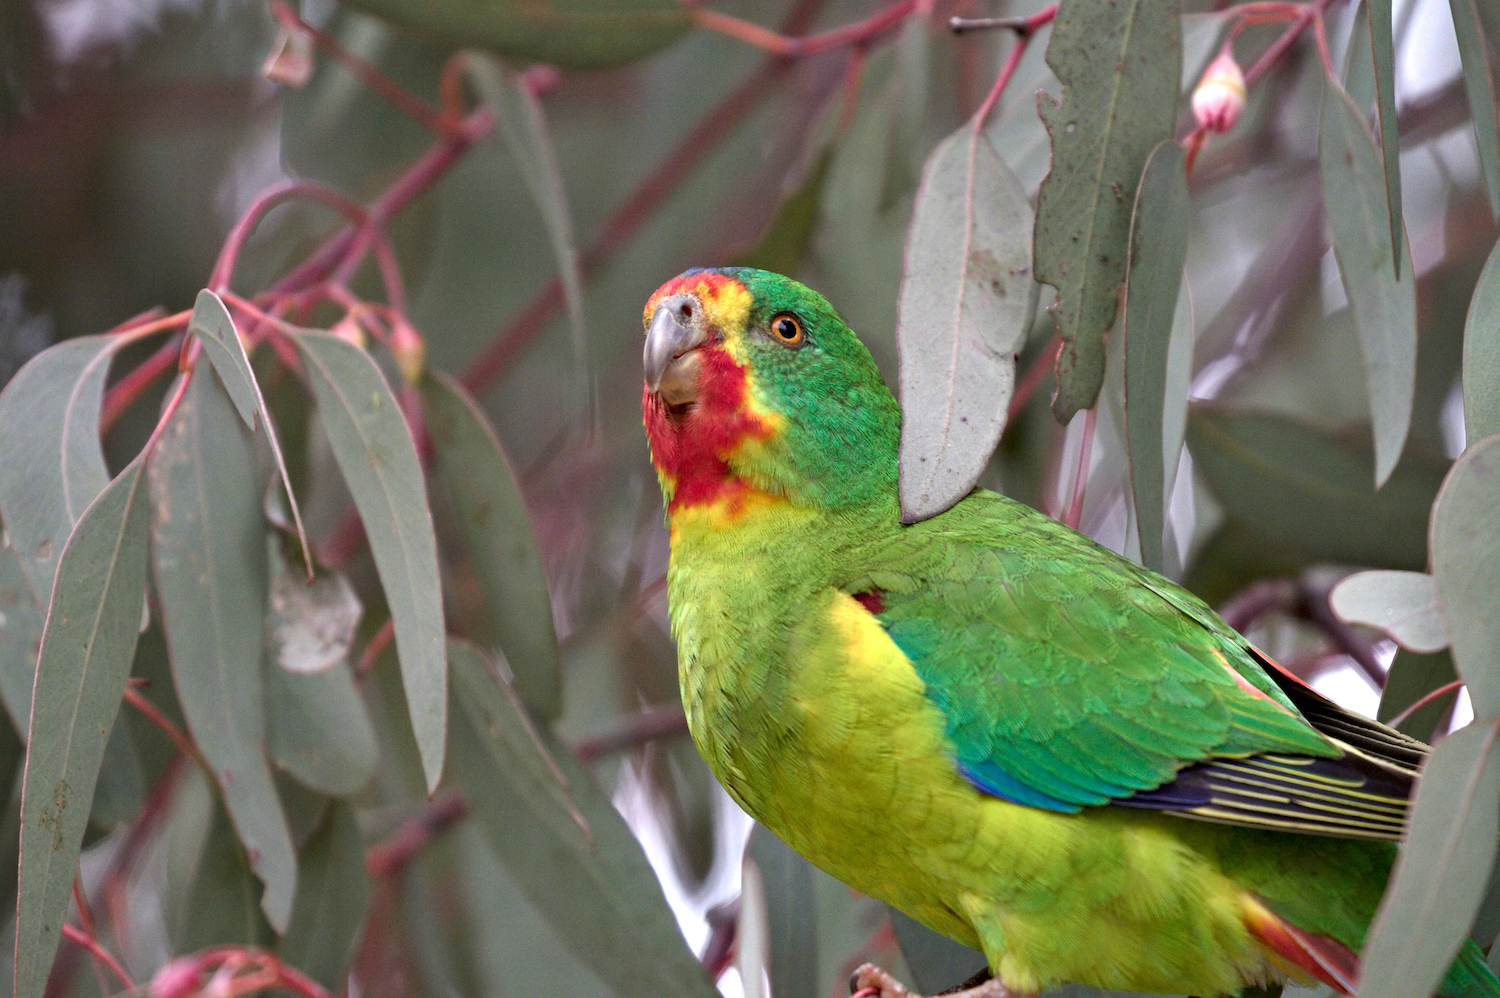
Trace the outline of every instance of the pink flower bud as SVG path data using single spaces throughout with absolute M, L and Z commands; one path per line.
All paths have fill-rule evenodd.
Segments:
M 392 330 L 388 345 L 395 363 L 408 385 L 416 385 L 420 380 L 423 372 L 425 360 L 425 343 L 415 329 L 400 315 L 394 315 L 392 325 Z
M 1246 103 L 1246 87 L 1243 73 L 1231 54 L 1225 50 L 1207 68 L 1192 95 L 1192 107 L 1199 126 L 1213 132 L 1224 133 L 1233 127 Z
M 196 955 L 173 960 L 161 967 L 152 978 L 148 991 L 150 998 L 188 998 L 198 991 L 201 972 L 199 961 Z
M 367 342 L 366 334 L 356 315 L 352 309 L 329 330 L 330 334 L 339 338 L 362 350 L 366 348 Z
M 313 42 L 311 36 L 305 31 L 283 24 L 279 30 L 270 52 L 261 70 L 264 77 L 273 82 L 300 88 L 308 82 L 313 72 Z

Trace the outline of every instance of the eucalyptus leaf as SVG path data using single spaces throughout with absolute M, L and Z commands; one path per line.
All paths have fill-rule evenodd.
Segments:
M 152 551 L 173 676 L 191 736 L 213 770 L 229 813 L 255 873 L 267 885 L 262 900 L 268 921 L 279 933 L 286 930 L 296 889 L 296 855 L 265 753 L 265 690 L 261 675 L 267 585 L 266 531 L 252 437 L 214 371 L 205 367 L 194 373 L 183 400 L 162 435 L 149 464 L 154 513 Z
M 1390 236 L 1394 277 L 1399 280 L 1404 258 L 1408 252 L 1403 242 L 1404 232 L 1394 74 L 1394 56 L 1392 0 L 1368 0 L 1367 14 L 1374 78 L 1377 111 Z M 1363 52 L 1350 51 L 1350 59 L 1362 58 Z
M 754 861 L 762 881 L 767 915 L 770 991 L 773 998 L 823 998 L 818 986 L 819 946 L 816 903 L 812 865 L 764 826 L 757 824 L 752 831 L 746 849 L 746 857 Z
M 1416 314 L 1415 275 L 1409 259 L 1399 279 L 1391 271 L 1395 251 L 1388 219 L 1384 170 L 1380 155 L 1359 112 L 1340 86 L 1326 85 L 1320 139 L 1320 162 L 1325 206 L 1339 266 L 1359 334 L 1374 429 L 1376 457 L 1374 478 L 1377 488 L 1385 483 L 1400 457 L 1410 424 L 1416 371 Z
M 45 617 L 6 530 L 0 530 L 0 700 L 17 731 L 25 731 L 29 724 L 31 700 Z
M 691 26 L 689 13 L 671 0 L 560 0 L 541 6 L 517 0 L 354 0 L 353 6 L 453 44 L 483 47 L 508 57 L 545 62 L 565 68 L 591 68 L 631 62 L 673 42 Z
M 1386 893 L 1363 947 L 1358 998 L 1426 998 L 1433 994 L 1462 942 L 1483 898 L 1500 835 L 1500 760 L 1495 751 L 1496 721 L 1485 719 L 1447 736 L 1428 757 L 1419 778 L 1405 842 Z
M 1500 120 L 1492 68 L 1489 63 L 1490 51 L 1477 0 L 1450 0 L 1450 8 L 1457 40 L 1476 142 L 1480 168 L 1493 215 L 1500 219 Z
M 1038 110 L 1052 139 L 1052 168 L 1038 191 L 1035 249 L 1036 278 L 1057 288 L 1057 302 L 1051 309 L 1064 345 L 1057 364 L 1058 385 L 1052 412 L 1065 425 L 1078 410 L 1093 407 L 1103 382 L 1106 331 L 1114 324 L 1119 286 L 1125 280 L 1133 198 L 1149 155 L 1159 143 L 1172 137 L 1181 71 L 1180 8 L 1174 0 L 1122 0 L 1116 3 L 1062 0 L 1047 51 L 1047 61 L 1063 85 L 1061 100 L 1038 97 Z
M 1446 620 L 1456 669 L 1466 683 L 1477 717 L 1493 717 L 1500 712 L 1500 502 L 1496 502 L 1500 480 L 1500 434 L 1472 444 L 1452 467 L 1433 508 L 1431 522 L 1432 569 L 1442 614 Z
M 363 607 L 347 578 L 340 572 L 322 572 L 309 581 L 285 570 L 285 564 L 277 553 L 270 578 L 267 626 L 278 666 L 288 672 L 307 674 L 325 671 L 346 660 L 363 612 Z
M 369 783 L 380 760 L 374 730 L 347 663 L 341 662 L 324 671 L 303 674 L 291 672 L 269 661 L 266 667 L 270 754 L 276 763 L 308 787 L 335 796 L 351 796 Z
M 1168 382 L 1168 360 L 1188 243 L 1190 216 L 1184 149 L 1170 139 L 1154 149 L 1142 176 L 1132 217 L 1124 323 L 1125 369 L 1125 416 L 1131 485 L 1139 530 L 1142 564 L 1155 571 L 1163 571 L 1163 540 L 1166 476 L 1164 452 Z
M 242 341 L 225 305 L 215 292 L 205 289 L 198 292 L 188 331 L 198 338 L 240 416 L 251 430 L 257 429 L 257 419 L 265 429 L 266 437 L 282 483 L 309 574 L 313 572 L 310 552 L 298 505 L 276 430 Z
M 1333 611 L 1347 623 L 1364 624 L 1381 630 L 1403 647 L 1417 653 L 1433 653 L 1449 646 L 1446 625 L 1438 605 L 1435 579 L 1429 574 L 1406 571 L 1372 570 L 1348 576 L 1335 586 L 1329 597 Z
M 1387 723 L 1427 694 L 1458 679 L 1448 649 L 1430 654 L 1418 654 L 1399 648 L 1388 671 L 1376 718 Z M 1416 710 L 1399 726 L 1400 730 L 1423 741 L 1431 741 L 1436 728 L 1455 702 L 1452 696 L 1438 699 Z
M 758 867 L 748 852 L 741 859 L 741 890 L 737 920 L 734 959 L 745 998 L 768 998 L 766 982 L 769 959 L 769 923 L 765 887 Z
M 1373 454 L 1367 438 L 1335 434 L 1291 417 L 1198 402 L 1189 412 L 1187 438 L 1194 462 L 1230 519 L 1253 529 L 1265 539 L 1292 546 L 1311 559 L 1342 564 L 1421 571 L 1427 567 L 1427 518 L 1446 469 L 1442 462 L 1416 454 L 1409 454 L 1378 493 L 1372 487 Z
M 370 884 L 366 871 L 364 846 L 352 804 L 337 800 L 331 804 L 317 830 L 301 850 L 299 886 L 290 927 L 277 946 L 279 957 L 310 975 L 332 993 L 339 994 L 348 975 L 348 968 L 369 902 Z
M 64 545 L 81 514 L 109 482 L 99 435 L 99 425 L 105 381 L 119 341 L 106 336 L 87 336 L 64 341 L 33 357 L 0 392 L 0 485 L 0 514 L 39 604 L 45 608 L 51 600 L 57 565 Z
M 213 817 L 187 896 L 185 913 L 175 951 L 187 953 L 218 945 L 263 946 L 273 942 L 274 934 L 264 917 L 260 889 L 245 850 L 221 801 L 212 803 Z
M 557 265 L 572 333 L 574 358 L 584 389 L 592 406 L 592 383 L 590 379 L 581 269 L 568 204 L 552 139 L 539 101 L 500 60 L 473 56 L 467 62 L 469 75 L 484 102 L 497 114 L 499 130 L 545 223 Z
M 473 645 L 455 639 L 449 643 L 455 707 L 449 733 L 454 742 L 448 760 L 453 778 L 463 787 L 474 816 L 528 898 L 577 957 L 622 998 L 653 998 L 665 994 L 711 998 L 718 992 L 688 948 L 642 849 L 607 797 L 594 786 L 586 770 L 554 738 L 534 727 L 516 698 Z
M 1471 297 L 1463 337 L 1462 377 L 1465 436 L 1468 441 L 1477 441 L 1500 431 L 1500 362 L 1500 243 L 1496 244 L 1486 262 Z
M 29 732 L 22 801 L 15 972 L 16 998 L 38 998 L 42 995 L 68 905 L 79 851 L 107 738 L 120 703 L 138 635 L 147 568 L 149 505 L 142 484 L 144 457 L 138 457 L 84 510 L 58 561 L 56 597 L 43 634 Z
M 561 713 L 561 685 L 550 597 L 543 566 L 514 470 L 482 410 L 464 388 L 444 373 L 428 370 L 421 385 L 426 417 L 438 460 L 496 638 L 510 668 L 518 694 L 534 716 L 550 721 Z
M 306 362 L 321 418 L 338 464 L 362 520 L 391 613 L 404 689 L 429 792 L 435 789 L 442 771 L 447 717 L 447 691 L 442 594 L 432 522 L 420 462 L 397 401 L 369 355 L 335 336 L 304 330 L 293 336 Z
M 908 524 L 938 514 L 962 499 L 975 485 L 999 439 L 1015 380 L 1015 361 L 1035 313 L 1037 286 L 1031 275 L 1032 212 L 1025 193 L 976 120 L 944 138 L 926 162 L 907 239 L 896 330 L 903 411 L 899 454 L 902 521 Z

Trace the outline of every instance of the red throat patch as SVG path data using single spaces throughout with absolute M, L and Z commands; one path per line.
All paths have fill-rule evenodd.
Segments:
M 717 341 L 701 346 L 699 396 L 694 402 L 674 409 L 643 387 L 643 421 L 650 445 L 654 466 L 673 489 L 668 511 L 674 513 L 687 507 L 736 499 L 751 488 L 731 473 L 727 460 L 744 442 L 767 439 L 775 430 L 751 410 L 746 373 Z

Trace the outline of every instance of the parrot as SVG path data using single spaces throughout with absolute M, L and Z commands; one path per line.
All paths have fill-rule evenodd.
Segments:
M 1361 947 L 1393 866 L 1425 744 L 1340 707 L 1282 670 L 1188 591 L 1022 503 L 978 487 L 942 514 L 904 524 L 897 487 L 901 407 L 863 344 L 823 296 L 783 275 L 735 267 L 689 270 L 660 287 L 645 304 L 643 423 L 669 529 L 668 608 L 689 732 L 719 782 L 746 812 L 827 873 L 984 955 L 989 970 L 963 994 L 976 998 L 1027 997 L 1068 982 L 1130 992 L 1217 996 L 1291 980 L 1356 993 Z M 1465 941 L 1438 988 L 1449 998 L 1500 998 L 1500 986 L 1473 940 Z M 865 964 L 850 983 L 861 995 L 907 998 L 911 993 L 883 968 Z

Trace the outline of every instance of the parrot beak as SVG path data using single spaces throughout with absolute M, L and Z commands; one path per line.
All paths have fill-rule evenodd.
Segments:
M 684 293 L 666 298 L 658 304 L 646 336 L 643 354 L 643 364 L 647 388 L 670 405 L 680 405 L 694 400 L 699 392 L 698 377 L 700 361 L 695 349 L 709 340 L 706 316 L 701 302 L 696 295 Z

